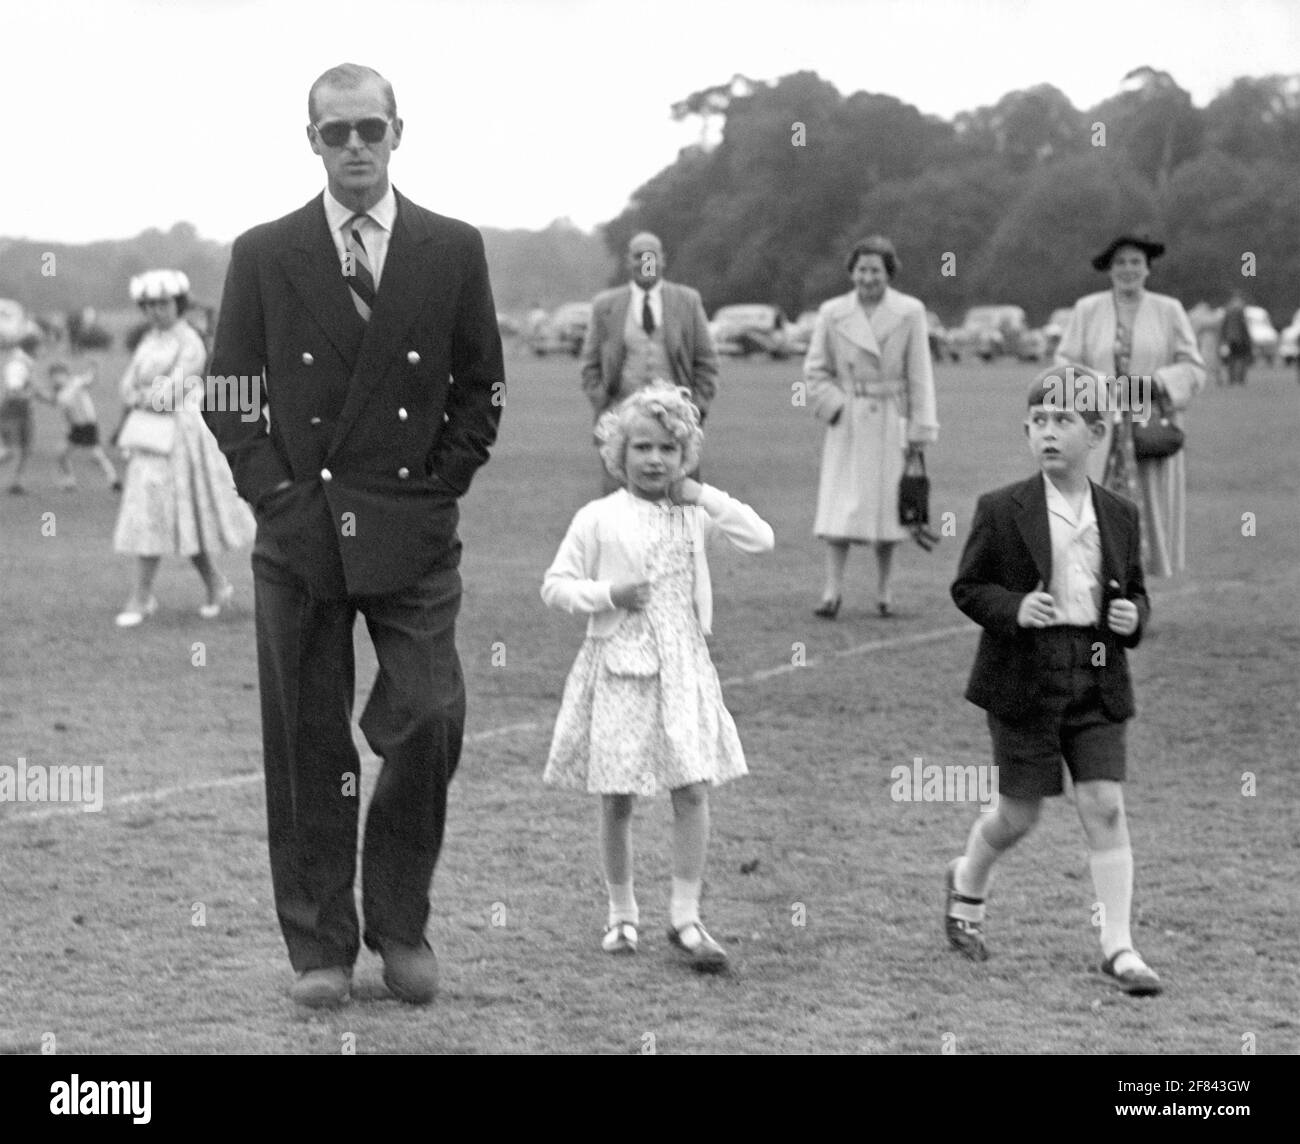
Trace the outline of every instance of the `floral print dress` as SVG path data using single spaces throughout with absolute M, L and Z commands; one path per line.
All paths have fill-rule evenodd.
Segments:
M 642 612 L 629 614 L 613 636 L 587 637 L 568 676 L 544 775 L 548 784 L 595 793 L 649 795 L 699 782 L 719 784 L 748 773 L 734 720 L 724 706 L 720 683 L 694 609 L 694 560 L 689 531 L 672 518 L 683 510 L 646 501 L 636 508 L 655 537 L 647 570 L 651 586 L 650 602 Z

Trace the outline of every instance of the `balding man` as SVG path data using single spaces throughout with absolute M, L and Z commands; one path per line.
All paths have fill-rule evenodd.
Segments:
M 582 383 L 597 418 L 608 408 L 658 377 L 689 389 L 695 404 L 704 416 L 717 388 L 718 361 L 698 291 L 663 279 L 666 262 L 662 243 L 656 235 L 643 232 L 633 237 L 628 246 L 626 263 L 631 282 L 597 294 L 582 353 Z M 606 475 L 606 492 L 618 487 Z

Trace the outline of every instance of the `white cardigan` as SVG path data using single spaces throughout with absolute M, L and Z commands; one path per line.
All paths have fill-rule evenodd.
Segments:
M 624 488 L 603 498 L 589 503 L 577 512 L 550 568 L 545 575 L 540 595 L 548 606 L 589 615 L 587 635 L 602 637 L 613 633 L 628 612 L 613 605 L 610 593 L 613 582 L 645 578 L 648 540 L 640 526 L 637 499 Z M 740 550 L 757 554 L 774 548 L 774 531 L 754 510 L 713 486 L 703 485 L 698 506 L 684 506 L 680 519 L 690 531 L 695 564 L 695 609 L 704 635 L 712 634 L 712 590 L 704 542 L 718 531 Z

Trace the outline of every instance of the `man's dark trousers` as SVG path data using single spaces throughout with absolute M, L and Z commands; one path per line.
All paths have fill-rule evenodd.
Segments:
M 453 636 L 462 591 L 457 567 L 441 567 L 426 573 L 409 587 L 384 595 L 318 599 L 276 556 L 273 546 L 260 536 L 253 557 L 270 858 L 277 912 L 294 971 L 354 964 L 360 946 L 354 890 L 360 796 L 360 761 L 350 733 L 355 684 L 353 631 L 356 614 L 364 615 L 380 669 L 359 724 L 367 741 L 383 763 L 366 818 L 362 858 L 362 894 L 366 945 L 376 950 L 386 941 L 421 948 L 429 910 L 428 891 L 443 838 L 447 789 L 459 761 L 465 716 L 465 690 Z

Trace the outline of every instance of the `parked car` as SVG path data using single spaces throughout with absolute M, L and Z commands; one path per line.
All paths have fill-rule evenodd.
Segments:
M 763 304 L 738 304 L 720 307 L 715 313 L 709 329 L 718 354 L 745 357 L 755 353 L 763 353 L 779 361 L 787 357 L 794 351 L 790 342 L 790 322 L 780 307 Z
M 1255 305 L 1245 307 L 1245 318 L 1251 337 L 1256 357 L 1265 359 L 1269 365 L 1274 364 L 1278 353 L 1279 336 L 1266 309 Z
M 1300 362 L 1300 308 L 1295 313 L 1289 326 L 1281 332 L 1278 345 L 1278 355 L 1284 364 L 1294 364 Z
M 806 354 L 811 342 L 812 334 L 815 327 L 818 312 L 814 310 L 804 310 L 799 316 L 787 329 L 787 346 L 791 354 Z
M 40 327 L 26 312 L 23 306 L 16 301 L 0 298 L 0 348 L 9 345 L 15 345 L 26 337 L 34 336 L 39 337 L 42 332 Z
M 559 306 L 540 327 L 529 335 L 529 346 L 536 355 L 541 356 L 556 352 L 569 353 L 575 357 L 579 355 L 592 317 L 592 304 L 588 302 L 571 302 Z
M 1072 307 L 1063 307 L 1054 310 L 1047 323 L 1042 330 L 1046 340 L 1044 356 L 1049 358 L 1054 356 L 1062 338 L 1072 312 Z
M 944 327 L 938 315 L 932 310 L 927 310 L 928 341 L 932 360 L 938 362 L 946 360 L 959 361 L 960 357 L 952 341 L 951 332 Z
M 961 350 L 970 350 L 987 363 L 1004 354 L 1018 354 L 1019 340 L 1027 328 L 1024 310 L 1017 305 L 973 306 L 968 310 L 956 340 Z
M 1024 330 L 1016 340 L 1016 357 L 1023 361 L 1042 361 L 1047 355 L 1047 335 L 1041 330 Z

